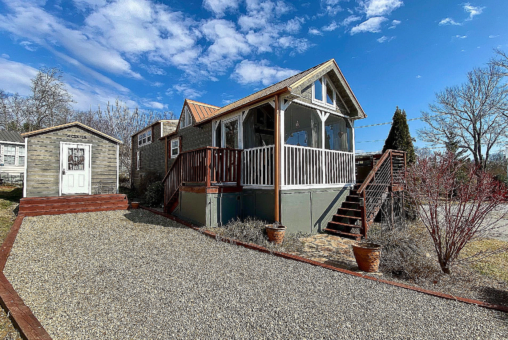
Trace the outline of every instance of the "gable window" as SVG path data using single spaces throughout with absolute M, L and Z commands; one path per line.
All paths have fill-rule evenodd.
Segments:
M 150 127 L 149 129 L 142 132 L 138 134 L 138 146 L 140 147 L 151 143 L 152 141 L 152 131 Z
M 187 106 L 185 106 L 183 114 L 183 116 L 181 119 L 180 127 L 183 128 L 187 127 L 191 125 L 192 125 L 192 119 L 191 114 Z
M 331 81 L 327 76 L 323 76 L 314 82 L 312 89 L 312 100 L 314 103 L 323 104 L 327 106 L 335 108 L 336 106 L 336 102 L 338 95 Z
M 177 138 L 172 140 L 171 141 L 171 158 L 176 158 L 178 156 L 179 152 L 179 139 Z

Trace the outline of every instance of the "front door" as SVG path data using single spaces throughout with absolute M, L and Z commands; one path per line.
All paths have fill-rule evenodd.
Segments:
M 91 166 L 90 162 L 91 158 L 91 144 L 61 143 L 61 195 L 78 194 L 90 194 Z

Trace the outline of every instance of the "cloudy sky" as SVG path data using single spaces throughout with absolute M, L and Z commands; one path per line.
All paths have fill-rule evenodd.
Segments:
M 69 91 L 76 101 L 75 109 L 87 109 L 119 98 L 132 107 L 180 112 L 184 97 L 222 106 L 287 77 L 331 58 L 335 58 L 369 118 L 357 122 L 356 126 L 389 122 L 397 105 L 406 110 L 409 118 L 417 118 L 433 99 L 435 92 L 464 81 L 466 72 L 474 67 L 483 65 L 494 55 L 493 48 L 508 50 L 508 1 L 490 0 L 471 2 L 433 0 L 423 1 L 383 0 L 332 0 L 310 1 L 256 0 L 192 0 L 188 1 L 106 0 L 0 0 L 0 88 L 11 93 L 28 94 L 31 79 L 40 67 L 57 67 L 63 70 Z M 369 151 L 380 150 L 388 133 L 389 124 L 356 130 L 357 149 Z M 409 123 L 413 137 L 423 123 L 415 121 Z

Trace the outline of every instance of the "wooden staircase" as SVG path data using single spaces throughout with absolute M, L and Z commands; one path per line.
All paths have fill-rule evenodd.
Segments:
M 19 215 L 29 216 L 48 215 L 54 215 L 72 213 L 95 212 L 99 211 L 122 210 L 128 209 L 128 201 L 126 195 L 122 194 L 106 194 L 102 195 L 86 195 L 66 196 L 44 197 L 22 198 L 19 205 Z
M 385 201 L 392 196 L 394 191 L 403 191 L 405 187 L 405 170 L 406 162 L 405 153 L 397 150 L 388 150 L 380 157 L 373 157 L 372 164 L 372 168 L 365 178 L 358 178 L 359 183 L 355 184 L 337 212 L 324 230 L 329 233 L 341 236 L 352 237 L 358 240 L 367 237 L 368 229 L 374 221 L 382 206 Z

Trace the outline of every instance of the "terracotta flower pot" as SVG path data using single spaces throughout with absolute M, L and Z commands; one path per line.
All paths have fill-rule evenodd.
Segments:
M 277 244 L 281 244 L 283 241 L 286 229 L 286 227 L 281 225 L 277 226 L 271 225 L 266 225 L 265 227 L 266 231 L 269 241 L 274 243 Z
M 131 204 L 131 208 L 134 209 L 138 209 L 139 207 L 139 202 L 132 202 Z
M 365 272 L 377 272 L 379 268 L 380 259 L 381 255 L 381 246 L 377 244 L 366 242 L 361 242 L 352 245 L 355 258 L 358 265 L 359 269 Z

